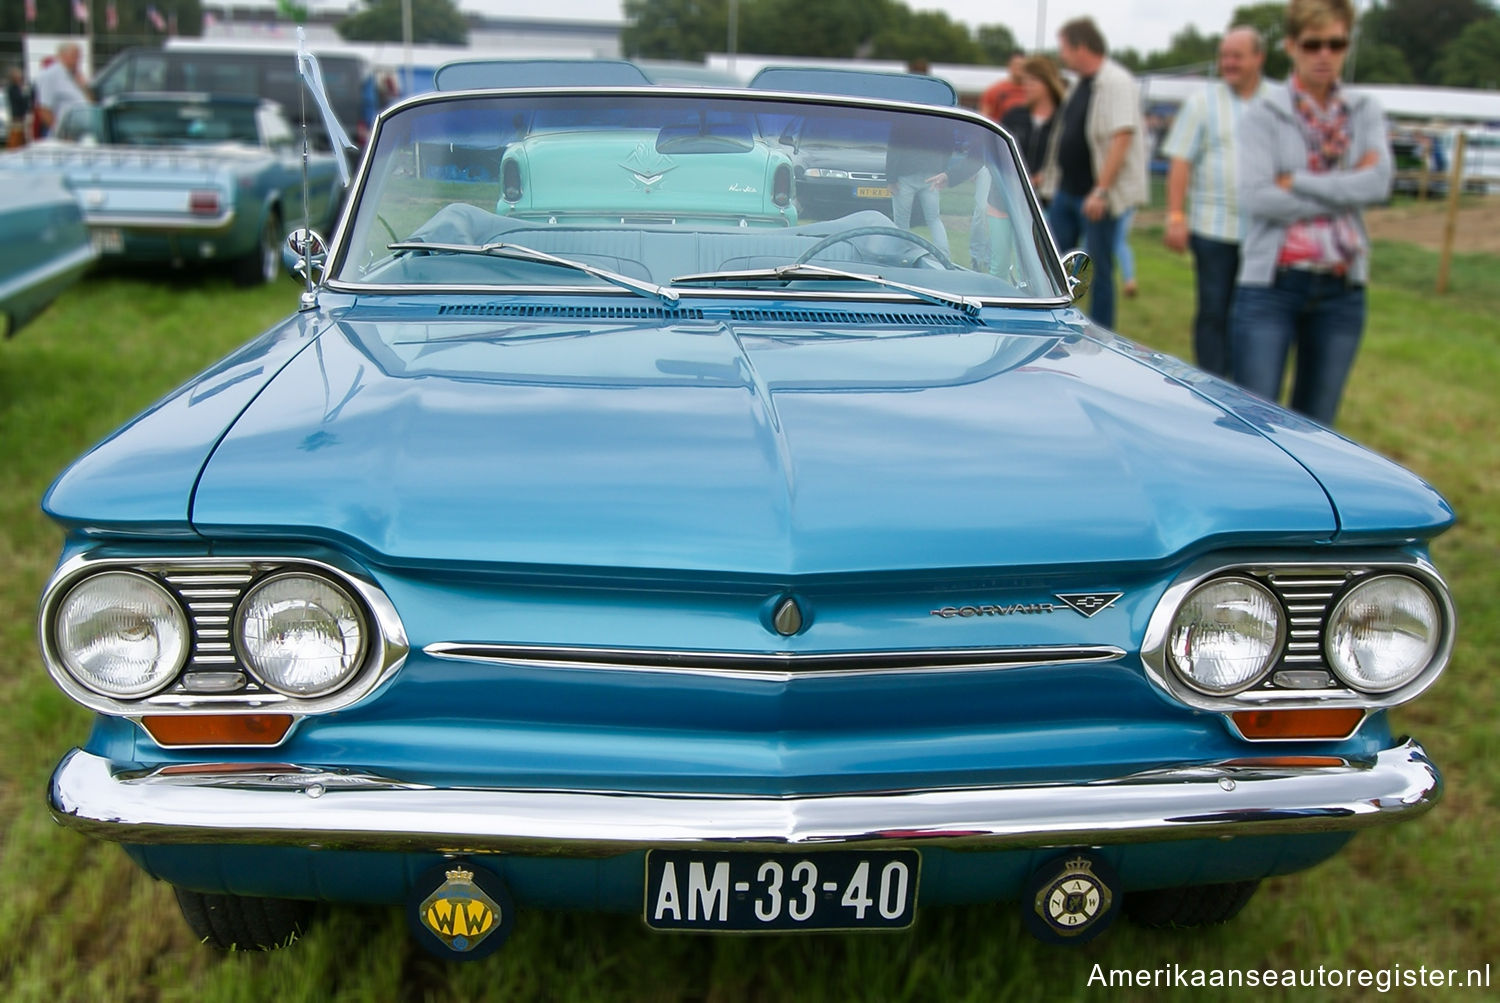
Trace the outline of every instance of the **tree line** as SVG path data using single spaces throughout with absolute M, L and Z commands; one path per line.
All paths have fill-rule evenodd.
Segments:
M 940 12 L 913 12 L 898 0 L 826 0 L 815 5 L 796 0 L 738 0 L 737 51 L 766 55 L 930 61 L 935 63 L 1004 65 L 1018 46 L 1013 32 L 1004 24 L 984 25 L 972 31 Z M 1378 0 L 1358 20 L 1356 49 L 1351 55 L 1353 78 L 1356 82 L 1418 84 L 1500 89 L 1500 16 L 1487 0 Z M 706 53 L 727 51 L 729 0 L 624 0 L 627 24 L 622 41 L 626 55 L 647 58 L 701 61 Z M 1215 63 L 1220 35 L 1187 26 L 1171 37 L 1164 49 L 1143 54 L 1127 47 L 1112 54 L 1136 72 L 1204 72 Z M 1282 79 L 1290 64 L 1281 46 L 1286 4 L 1269 2 L 1238 6 L 1225 28 L 1246 23 L 1259 29 L 1267 44 L 1267 75 Z

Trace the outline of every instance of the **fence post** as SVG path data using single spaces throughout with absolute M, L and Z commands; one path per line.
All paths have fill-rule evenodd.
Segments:
M 1461 127 L 1458 132 L 1452 162 L 1450 168 L 1447 211 L 1436 288 L 1438 294 L 1447 293 L 1460 196 L 1462 192 L 1462 177 L 1466 146 L 1466 134 Z

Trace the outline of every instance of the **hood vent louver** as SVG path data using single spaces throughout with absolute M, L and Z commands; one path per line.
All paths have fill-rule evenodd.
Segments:
M 887 326 L 970 330 L 975 324 L 949 311 L 808 309 L 800 308 L 733 308 L 722 310 L 683 307 L 675 310 L 648 306 L 572 306 L 541 304 L 449 304 L 438 309 L 441 316 L 507 317 L 537 319 L 656 321 L 667 322 L 723 319 L 740 323 L 771 324 L 779 323 L 848 326 Z
M 704 319 L 704 311 L 692 308 L 671 310 L 659 307 L 581 306 L 566 306 L 542 304 L 460 304 L 442 306 L 438 313 L 443 316 L 469 316 L 570 319 L 647 320 L 671 321 Z
M 845 326 L 902 326 L 954 328 L 968 329 L 974 325 L 950 311 L 883 310 L 879 311 L 857 310 L 736 308 L 728 311 L 728 317 L 734 321 L 752 323 L 809 323 Z

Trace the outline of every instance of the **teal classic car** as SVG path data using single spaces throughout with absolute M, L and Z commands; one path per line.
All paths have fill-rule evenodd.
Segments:
M 242 285 L 268 282 L 279 274 L 281 245 L 290 229 L 303 225 L 327 226 L 333 220 L 342 191 L 332 156 L 319 153 L 309 158 L 305 205 L 301 145 L 278 105 L 260 98 L 224 95 L 138 93 L 109 98 L 96 108 L 80 107 L 58 127 L 63 139 L 47 141 L 0 158 L 0 169 L 62 176 L 82 209 L 94 246 L 106 262 L 197 264 L 225 262 Z
M 614 86 L 444 90 L 383 112 L 334 235 L 293 235 L 310 272 L 297 312 L 152 407 L 62 472 L 43 502 L 65 539 L 39 611 L 45 669 L 95 720 L 54 771 L 49 803 L 67 829 L 120 844 L 148 875 L 170 883 L 197 936 L 218 947 L 275 947 L 296 937 L 317 901 L 403 905 L 415 938 L 443 958 L 483 958 L 533 909 L 619 910 L 662 932 L 900 930 L 949 903 L 1012 902 L 1039 937 L 1078 944 L 1123 915 L 1153 927 L 1218 923 L 1242 911 L 1262 879 L 1311 867 L 1366 827 L 1416 819 L 1440 798 L 1440 775 L 1417 739 L 1394 733 L 1387 712 L 1433 686 L 1450 658 L 1456 613 L 1426 546 L 1454 514 L 1421 479 L 1322 427 L 1092 324 L 1073 304 L 1087 285 L 1087 259 L 1057 253 L 1009 137 L 970 111 L 871 96 Z M 778 159 L 744 123 L 822 120 L 821 135 L 919 135 L 951 170 L 936 218 L 914 231 L 873 209 L 810 224 L 773 210 Z M 965 246 L 976 172 L 987 172 L 993 254 L 981 272 L 943 250 Z M 766 192 L 727 191 L 740 169 Z M 520 170 L 519 198 L 498 167 Z
M 0 336 L 13 336 L 86 271 L 95 258 L 83 217 L 72 194 L 57 177 L 34 177 L 0 170 L 0 231 L 6 238 L 0 245 Z

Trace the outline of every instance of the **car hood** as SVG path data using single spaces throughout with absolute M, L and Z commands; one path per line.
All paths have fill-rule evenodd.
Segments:
M 1199 545 L 1325 541 L 1337 530 L 1333 509 L 1318 482 L 1280 447 L 1175 379 L 1056 322 L 1058 314 L 1007 310 L 1003 327 L 936 327 L 866 317 L 859 326 L 718 320 L 628 322 L 459 318 L 430 323 L 355 311 L 332 327 L 281 371 L 229 430 L 202 473 L 192 507 L 194 527 L 208 535 L 330 538 L 397 562 L 456 562 L 788 575 L 1162 560 Z

